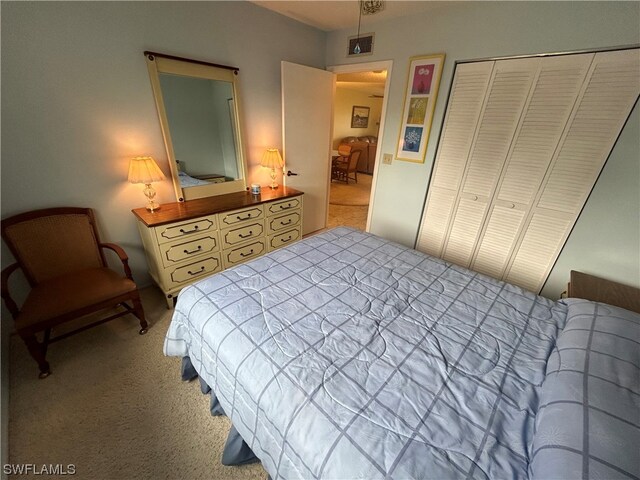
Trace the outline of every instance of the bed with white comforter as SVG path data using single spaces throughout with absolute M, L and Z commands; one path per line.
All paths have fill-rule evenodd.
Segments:
M 165 343 L 165 354 L 189 358 L 202 381 L 211 387 L 232 423 L 273 479 L 334 479 L 551 478 L 639 478 L 638 454 L 628 455 L 629 446 L 640 444 L 638 424 L 640 319 L 629 312 L 584 301 L 555 302 L 367 233 L 340 227 L 309 238 L 203 280 L 181 291 Z

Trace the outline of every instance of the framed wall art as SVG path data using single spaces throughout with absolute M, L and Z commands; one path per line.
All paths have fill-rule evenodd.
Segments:
M 367 128 L 368 126 L 370 107 L 362 106 L 353 106 L 351 124 L 351 128 Z
M 403 113 L 396 156 L 398 160 L 410 161 L 420 163 L 424 162 L 425 155 L 436 102 L 444 62 L 445 54 L 411 57 L 410 61 Z

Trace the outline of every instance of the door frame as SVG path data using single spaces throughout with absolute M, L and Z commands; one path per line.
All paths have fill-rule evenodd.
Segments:
M 385 132 L 384 128 L 390 87 L 390 80 L 392 71 L 393 61 L 391 60 L 381 61 L 329 66 L 327 70 L 335 74 L 348 73 L 355 73 L 366 72 L 376 70 L 386 70 L 387 74 L 381 112 L 380 125 L 378 132 L 378 141 L 371 187 L 369 205 L 365 231 L 370 232 L 371 218 L 375 201 L 375 193 L 377 182 L 378 172 L 382 155 L 382 140 Z M 329 194 L 326 201 L 329 202 Z M 327 205 L 327 213 L 329 206 Z

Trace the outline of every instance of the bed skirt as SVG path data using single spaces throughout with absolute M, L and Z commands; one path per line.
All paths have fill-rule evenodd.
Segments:
M 244 440 L 233 425 L 232 425 L 227 438 L 223 452 L 221 463 L 228 466 L 237 466 L 251 463 L 260 462 L 259 458 L 255 455 L 249 446 Z M 202 394 L 210 394 L 210 411 L 211 415 L 216 416 L 225 415 L 224 410 L 215 394 L 194 368 L 189 357 L 185 355 L 182 359 L 181 376 L 183 381 L 192 381 L 198 377 Z

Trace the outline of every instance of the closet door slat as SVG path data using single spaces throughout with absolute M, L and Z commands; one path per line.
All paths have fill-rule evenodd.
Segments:
M 528 97 L 540 60 L 541 59 L 520 59 L 497 62 L 494 68 L 494 76 L 488 92 L 488 96 L 486 106 L 480 119 L 480 126 L 470 154 L 468 169 L 464 179 L 463 192 L 478 195 L 486 198 L 490 197 L 500 174 L 526 101 Z
M 488 220 L 486 229 L 479 246 L 472 268 L 474 270 L 496 278 L 501 278 L 510 255 L 512 246 L 520 230 L 526 211 L 516 208 L 513 204 L 506 206 L 497 203 L 493 208 Z
M 544 208 L 577 214 L 581 209 L 612 147 L 638 96 L 640 77 L 640 51 L 636 49 L 613 52 L 596 53 L 591 74 L 566 136 L 561 143 L 559 153 L 537 205 Z
M 575 103 L 593 58 L 594 54 L 576 55 L 544 58 L 535 87 L 521 126 L 514 140 L 513 149 L 506 163 L 505 172 L 498 189 L 497 199 L 527 205 L 533 201 L 548 167 Z
M 563 218 L 534 214 L 526 230 L 525 238 L 521 243 L 514 261 L 508 273 L 503 279 L 507 282 L 520 286 L 531 291 L 539 291 L 546 277 L 554 259 L 554 255 L 562 247 L 564 234 L 574 221 L 567 217 Z
M 477 245 L 471 268 L 496 278 L 503 278 L 509 260 L 512 256 L 525 219 L 549 166 L 569 116 L 574 107 L 584 80 L 594 57 L 593 53 L 541 59 L 536 80 L 522 117 L 514 136 L 493 200 L 494 205 Z
M 591 67 L 552 161 L 531 208 L 530 223 L 525 222 L 525 229 L 504 279 L 536 292 L 540 291 L 597 179 L 616 140 L 640 93 L 640 49 L 632 49 L 613 52 L 603 52 L 595 54 Z M 544 246 L 538 242 L 538 227 L 548 222 L 549 227 Z M 537 263 L 533 262 L 534 251 L 530 245 L 537 245 Z M 563 216 L 568 219 L 563 223 L 558 222 Z M 528 270 L 528 278 L 524 279 Z
M 439 256 L 441 251 L 443 241 L 449 222 L 456 199 L 456 192 L 451 190 L 436 187 L 432 187 L 429 196 L 429 200 L 425 208 L 424 221 L 428 224 L 428 228 L 423 228 L 419 237 L 418 249 L 431 255 Z
M 490 79 L 494 62 L 483 62 L 476 64 L 467 64 L 458 66 L 452 88 L 441 140 L 433 174 L 433 185 L 439 187 L 457 191 L 460 185 L 460 180 L 466 164 L 470 146 L 473 139 L 486 90 Z
M 416 248 L 435 256 L 440 256 L 464 170 L 491 75 L 494 61 L 460 65 L 456 69 L 434 168 L 431 183 Z
M 515 131 L 519 123 L 540 63 L 539 58 L 530 58 L 496 62 L 487 94 L 487 99 L 479 120 L 479 126 L 472 144 L 466 169 L 463 175 L 463 183 L 458 202 L 445 243 L 443 257 L 444 259 L 465 267 L 470 265 L 491 197 L 497 183 Z M 464 194 L 473 199 L 472 203 L 464 199 Z M 480 215 L 479 219 L 471 214 Z
M 443 258 L 447 261 L 463 266 L 467 266 L 475 245 L 477 236 L 482 224 L 487 206 L 486 201 L 479 200 L 478 198 L 466 198 L 464 195 L 459 201 L 446 248 Z

